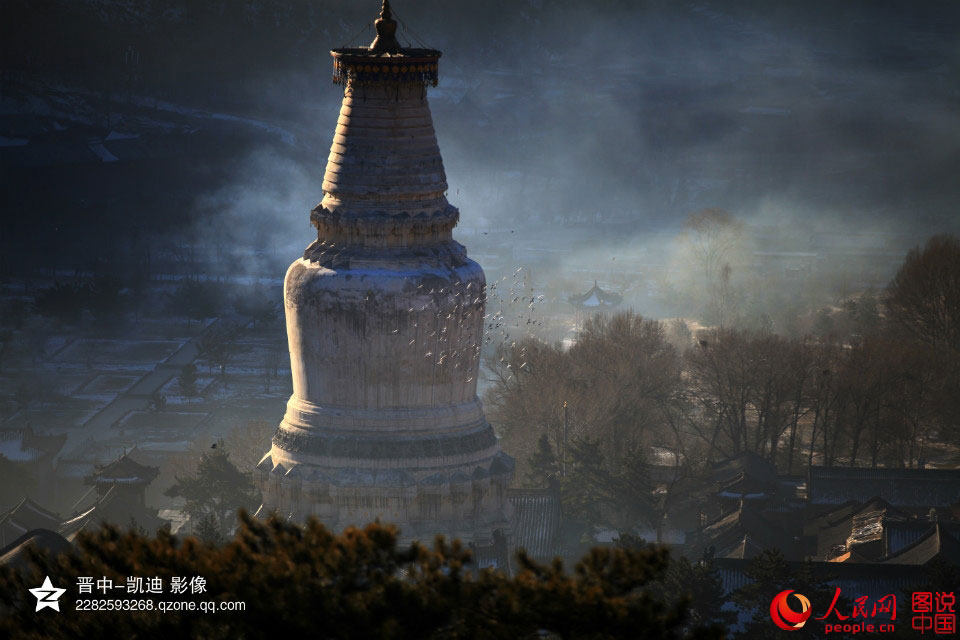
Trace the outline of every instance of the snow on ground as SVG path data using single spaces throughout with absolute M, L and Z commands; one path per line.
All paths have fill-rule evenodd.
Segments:
M 134 375 L 114 373 L 99 373 L 91 380 L 75 391 L 74 395 L 82 396 L 86 397 L 101 394 L 115 395 L 125 392 L 131 388 L 141 377 L 140 375 Z
M 134 411 L 129 413 L 118 423 L 117 427 L 126 431 L 157 430 L 167 430 L 181 432 L 197 428 L 211 414 L 204 412 L 167 411 L 152 412 L 146 411 Z
M 158 392 L 165 397 L 168 405 L 200 404 L 207 401 L 204 396 L 216 379 L 214 376 L 200 374 L 198 369 L 196 384 L 197 396 L 187 396 L 180 387 L 179 376 L 174 377 L 163 386 Z
M 54 407 L 46 408 L 39 407 L 28 410 L 25 415 L 21 411 L 10 418 L 8 422 L 19 425 L 28 425 L 34 428 L 38 433 L 45 433 L 80 428 L 102 409 L 106 403 L 100 404 L 96 402 L 84 403 L 72 403 L 66 406 L 61 402 Z
M 74 393 L 72 397 L 88 401 L 102 408 L 115 400 L 119 393 L 100 393 L 96 394 Z
M 77 340 L 50 359 L 59 363 L 87 363 L 96 364 L 98 369 L 101 365 L 113 365 L 118 364 L 135 369 L 136 365 L 149 364 L 151 368 L 160 362 L 164 361 L 185 344 L 186 340 L 140 340 L 118 339 L 91 339 L 86 338 Z

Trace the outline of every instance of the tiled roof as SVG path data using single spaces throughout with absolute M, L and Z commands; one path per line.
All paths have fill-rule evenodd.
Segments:
M 752 452 L 745 452 L 735 456 L 712 464 L 711 475 L 716 483 L 726 483 L 740 476 L 744 476 L 760 483 L 773 483 L 776 479 L 776 468 L 771 462 Z
M 911 521 L 884 522 L 885 548 L 887 554 L 893 554 L 925 536 L 934 525 L 930 520 L 909 520 Z M 941 522 L 940 526 L 943 533 L 951 535 L 956 539 L 960 541 L 960 522 Z
M 54 530 L 59 526 L 60 520 L 58 515 L 45 509 L 28 498 L 24 499 L 0 518 L 0 545 L 6 545 L 29 531 L 36 529 L 47 529 Z
M 717 488 L 719 497 L 748 499 L 765 497 L 769 495 L 771 490 L 771 484 L 767 482 L 743 472 L 735 476 L 719 483 Z
M 898 600 L 906 595 L 908 591 L 926 579 L 923 567 L 911 565 L 813 562 L 809 566 L 815 576 L 825 580 L 828 584 L 841 587 L 844 594 L 867 595 L 871 602 L 889 593 L 898 594 Z M 714 562 L 722 583 L 725 595 L 748 584 L 752 581 L 745 574 L 752 560 L 725 558 L 716 558 Z M 805 563 L 787 561 L 793 571 L 801 570 Z
M 102 467 L 98 466 L 91 477 L 87 479 L 88 484 L 108 483 L 112 484 L 135 483 L 150 483 L 159 473 L 159 469 L 137 463 L 127 453 L 116 460 Z
M 27 548 L 31 545 L 55 554 L 69 552 L 73 547 L 65 538 L 51 530 L 39 528 L 27 532 L 0 550 L 0 564 L 24 569 L 28 563 Z
M 750 559 L 757 557 L 764 549 L 761 543 L 752 538 L 749 534 L 745 534 L 742 539 L 732 546 L 725 549 L 718 549 L 715 557 Z
M 79 531 L 99 528 L 103 522 L 107 522 L 125 529 L 131 525 L 131 519 L 139 526 L 151 534 L 166 523 L 158 517 L 156 511 L 135 503 L 131 504 L 129 500 L 125 500 L 123 494 L 117 492 L 116 486 L 111 486 L 90 508 L 58 526 L 57 531 L 69 540 L 73 540 Z
M 693 550 L 696 554 L 712 546 L 717 557 L 753 557 L 759 550 L 781 548 L 789 559 L 793 554 L 793 540 L 789 535 L 764 517 L 754 508 L 742 504 L 740 508 L 725 515 L 707 524 L 688 538 L 697 548 Z
M 25 428 L 0 429 L 0 454 L 12 461 L 19 462 L 32 462 L 48 456 L 56 455 L 63 446 L 67 438 L 67 434 L 51 435 L 36 435 L 30 427 Z
M 551 558 L 563 554 L 560 542 L 561 507 L 559 499 L 555 492 L 549 489 L 510 489 L 509 497 L 514 510 L 514 535 L 516 547 L 525 549 L 532 558 Z
M 880 496 L 892 505 L 916 507 L 947 506 L 960 502 L 960 470 L 863 468 L 852 467 L 811 467 L 809 471 L 808 490 L 809 501 L 813 504 L 839 504 L 851 500 L 865 501 L 874 496 Z
M 902 549 L 880 560 L 884 564 L 897 564 L 921 566 L 936 558 L 960 567 L 960 542 L 952 535 L 944 531 L 939 523 L 932 523 L 928 533 Z
M 847 552 L 853 544 L 863 544 L 868 539 L 875 540 L 882 536 L 884 520 L 905 519 L 906 514 L 897 509 L 881 498 L 875 496 L 863 503 L 850 502 L 831 510 L 808 522 L 804 529 L 805 535 L 816 537 L 817 545 L 815 559 L 827 560 Z

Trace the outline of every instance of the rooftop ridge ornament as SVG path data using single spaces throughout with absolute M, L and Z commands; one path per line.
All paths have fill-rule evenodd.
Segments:
M 332 50 L 331 55 L 334 59 L 333 82 L 341 85 L 383 83 L 418 83 L 425 85 L 436 86 L 438 81 L 438 60 L 442 54 L 438 50 L 426 48 L 406 48 L 401 46 L 396 36 L 397 23 L 393 18 L 388 0 L 383 0 L 379 17 L 375 22 L 377 34 L 369 47 L 345 47 Z

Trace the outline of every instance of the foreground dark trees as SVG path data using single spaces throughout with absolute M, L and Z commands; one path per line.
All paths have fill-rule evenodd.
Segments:
M 687 620 L 688 602 L 685 596 L 665 597 L 664 591 L 645 588 L 666 577 L 669 561 L 667 551 L 654 547 L 594 549 L 569 573 L 558 563 L 544 567 L 520 555 L 518 575 L 512 579 L 493 571 L 471 572 L 469 551 L 438 538 L 432 550 L 418 544 L 405 551 L 397 548 L 395 528 L 374 523 L 336 536 L 314 521 L 303 528 L 274 519 L 263 524 L 241 513 L 241 529 L 233 540 L 219 547 L 190 538 L 181 540 L 162 532 L 154 538 L 109 527 L 79 537 L 77 552 L 56 558 L 37 555 L 31 568 L 22 572 L 0 566 L 0 636 L 12 638 L 66 637 L 197 638 L 266 638 L 289 637 L 340 638 L 721 638 L 722 629 L 698 627 Z M 162 577 L 166 586 L 174 576 L 205 577 L 208 593 L 192 596 L 163 595 L 158 598 L 246 602 L 245 612 L 75 612 L 77 576 L 107 577 L 122 585 L 128 576 Z M 60 600 L 61 613 L 34 612 L 36 602 L 27 589 L 38 586 L 48 574 L 55 586 L 69 589 Z

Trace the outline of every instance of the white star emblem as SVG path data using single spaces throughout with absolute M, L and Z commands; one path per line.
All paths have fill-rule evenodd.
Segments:
M 60 611 L 59 607 L 58 598 L 67 590 L 53 587 L 49 576 L 46 577 L 41 587 L 28 590 L 37 598 L 37 604 L 36 611 L 38 612 L 44 608 L 49 607 L 58 612 Z

